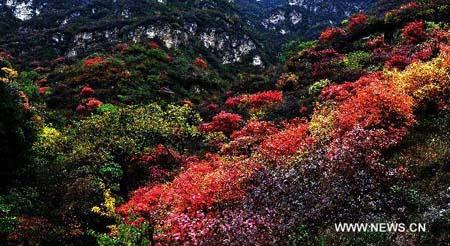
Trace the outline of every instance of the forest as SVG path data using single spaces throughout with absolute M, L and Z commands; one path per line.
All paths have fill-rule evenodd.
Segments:
M 277 54 L 277 59 L 259 66 L 244 64 L 223 64 L 194 48 L 167 47 L 161 39 L 121 42 L 80 57 L 59 56 L 40 62 L 17 58 L 18 52 L 0 49 L 0 243 L 6 245 L 450 245 L 450 3 L 446 0 L 421 0 L 397 5 L 382 13 L 356 12 L 340 23 L 321 30 L 316 39 L 295 38 L 286 42 Z M 334 226 L 339 223 L 413 223 L 426 225 L 425 232 L 338 232 Z

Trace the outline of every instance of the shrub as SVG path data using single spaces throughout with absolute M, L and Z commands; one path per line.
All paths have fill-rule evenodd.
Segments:
M 196 66 L 202 69 L 206 69 L 208 68 L 208 64 L 203 58 L 197 57 L 199 58 L 196 58 L 194 62 L 192 63 Z
M 90 96 L 94 94 L 95 92 L 93 88 L 88 85 L 85 86 L 81 89 L 80 94 L 83 96 Z
M 99 107 L 103 105 L 103 104 L 100 100 L 93 98 L 89 98 L 88 100 L 87 98 L 86 106 L 87 110 L 92 111 Z
M 407 43 L 412 44 L 416 44 L 425 40 L 427 35 L 426 32 L 425 27 L 425 23 L 422 21 L 415 21 L 409 23 L 405 26 L 403 27 L 402 32 L 403 37 L 405 38 Z
M 266 137 L 274 134 L 279 132 L 278 128 L 271 122 L 253 120 L 255 121 L 250 121 L 241 129 L 232 133 L 230 143 L 222 147 L 222 153 L 233 155 L 250 155 L 257 147 Z
M 258 167 L 257 163 L 243 162 L 235 160 L 226 160 L 217 156 L 210 156 L 207 160 L 199 161 L 190 165 L 190 167 L 180 174 L 170 183 L 163 185 L 159 185 L 152 187 L 145 187 L 138 189 L 127 203 L 118 208 L 118 212 L 123 216 L 128 217 L 133 214 L 155 220 L 156 230 L 161 232 L 155 238 L 169 242 L 184 242 L 195 236 L 187 232 L 193 228 L 185 225 L 190 219 L 194 219 L 201 214 L 212 216 L 207 212 L 212 210 L 214 206 L 241 199 L 245 193 L 245 183 Z M 195 227 L 197 231 L 207 230 L 206 224 L 204 220 L 199 220 Z
M 319 39 L 320 43 L 328 44 L 330 43 L 341 42 L 345 36 L 346 34 L 344 30 L 340 28 L 331 27 L 326 29 L 325 29 L 320 35 Z
M 359 13 L 354 15 L 349 18 L 349 23 L 347 27 L 350 31 L 354 33 L 355 32 L 361 31 L 367 23 L 368 17 L 366 14 L 362 13 Z
M 367 85 L 357 88 L 354 95 L 345 100 L 342 104 L 338 106 L 335 124 L 335 134 L 340 135 L 356 127 L 360 127 L 364 129 L 381 129 L 386 130 L 386 134 L 394 141 L 397 141 L 403 137 L 407 129 L 413 125 L 414 119 L 412 109 L 412 99 L 408 96 L 397 90 L 390 82 L 381 79 L 370 81 Z
M 305 123 L 296 124 L 288 125 L 286 129 L 278 133 L 276 133 L 270 136 L 260 144 L 259 151 L 263 156 L 266 159 L 271 162 L 278 164 L 285 164 L 290 157 L 295 154 L 301 154 L 301 152 L 305 151 L 311 148 L 316 140 L 310 135 L 309 129 L 309 125 Z
M 283 96 L 282 92 L 278 91 L 263 91 L 265 92 L 260 92 L 253 94 L 246 94 L 235 97 L 229 97 L 225 103 L 227 107 L 235 107 L 239 106 L 244 107 L 257 108 L 270 107 L 279 103 L 283 101 Z
M 367 66 L 369 63 L 370 65 L 371 59 L 372 57 L 370 53 L 363 51 L 356 51 L 348 54 L 344 62 L 347 67 L 352 70 L 360 70 Z
M 150 41 L 148 44 L 148 47 L 151 49 L 160 49 L 160 46 L 158 42 L 154 41 Z
M 100 57 L 91 57 L 93 58 L 86 59 L 83 63 L 83 65 L 87 68 L 88 68 L 100 65 L 101 64 L 104 62 L 104 58 Z
M 412 61 L 407 55 L 395 54 L 385 63 L 385 65 L 386 67 L 392 69 L 394 68 L 402 70 L 406 68 Z
M 239 114 L 228 113 L 224 111 L 221 111 L 220 113 L 213 117 L 212 122 L 203 124 L 199 127 L 201 131 L 207 132 L 211 132 L 218 131 L 222 132 L 226 134 L 230 134 L 235 130 L 239 129 L 241 126 L 243 122 L 242 123 L 242 118 Z
M 415 106 L 417 108 L 421 108 L 428 101 L 432 101 L 436 102 L 445 95 L 448 90 L 448 87 L 450 82 L 450 78 L 448 74 L 449 68 L 445 64 L 446 57 L 442 53 L 439 57 L 427 62 L 417 62 L 410 65 L 407 69 L 402 72 L 393 72 L 389 73 L 396 85 L 400 90 L 414 98 Z

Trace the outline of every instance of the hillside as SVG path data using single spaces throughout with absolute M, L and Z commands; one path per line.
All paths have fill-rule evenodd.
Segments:
M 450 239 L 450 52 L 450 6 L 447 0 L 426 0 L 393 5 L 360 1 L 237 1 L 64 1 L 42 1 L 2 3 L 7 9 L 1 23 L 5 26 L 0 57 L 0 115 L 0 163 L 0 240 L 8 245 L 447 245 Z M 336 227 L 340 223 L 403 224 L 406 230 L 339 232 Z M 252 42 L 256 47 L 228 65 L 223 63 L 232 48 L 240 47 L 238 39 Z M 15 20 L 11 7 L 31 8 L 23 21 Z M 56 33 L 65 35 L 58 44 L 42 42 Z M 302 20 L 295 24 L 288 17 L 295 11 L 302 14 Z M 102 41 L 111 28 L 116 30 L 113 41 Z M 230 38 L 216 44 L 208 33 Z M 175 46 L 167 45 L 176 39 L 173 33 L 187 38 Z M 81 13 L 62 24 L 69 10 Z M 75 37 L 82 33 L 92 38 L 74 43 Z M 413 231 L 411 225 L 426 225 L 426 231 Z M 185 36 L 188 26 L 194 23 L 195 31 Z M 158 35 L 148 37 L 149 25 Z M 17 38 L 22 34 L 27 37 L 20 43 Z
M 52 59 L 62 56 L 70 57 L 81 56 L 106 49 L 118 43 L 132 41 L 136 42 L 152 39 L 160 40 L 167 48 L 186 49 L 201 53 L 213 63 L 226 64 L 243 62 L 247 64 L 261 65 L 275 62 L 277 53 L 286 41 L 301 38 L 305 39 L 316 37 L 321 29 L 329 25 L 336 25 L 352 13 L 369 9 L 373 1 L 352 0 L 342 1 L 238 1 L 179 1 L 175 0 L 167 1 L 146 0 L 132 1 L 128 0 L 114 1 L 110 0 L 82 1 L 27 0 L 9 1 L 1 0 L 0 5 L 2 15 L 0 19 L 1 30 L 0 47 L 9 50 L 21 61 L 40 61 Z

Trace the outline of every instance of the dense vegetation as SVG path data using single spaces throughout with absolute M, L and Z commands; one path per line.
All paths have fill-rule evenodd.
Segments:
M 101 53 L 95 53 L 76 61 L 58 58 L 18 72 L 17 60 L 7 52 L 0 52 L 0 132 L 1 150 L 0 239 L 8 244 L 76 245 L 80 244 L 119 245 L 219 245 L 446 245 L 450 239 L 450 32 L 449 5 L 446 0 L 425 0 L 406 4 L 379 16 L 355 13 L 339 26 L 324 29 L 318 40 L 287 44 L 281 56 L 283 64 L 261 70 L 255 68 L 243 70 L 212 66 L 208 58 L 186 50 L 166 48 L 158 39 L 137 43 L 121 43 Z M 333 224 L 341 222 L 379 222 L 427 223 L 427 233 L 336 233 Z

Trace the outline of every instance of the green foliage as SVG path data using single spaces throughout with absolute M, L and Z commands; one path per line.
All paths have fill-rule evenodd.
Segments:
M 16 175 L 16 171 L 25 165 L 28 160 L 27 152 L 34 140 L 35 134 L 34 122 L 31 119 L 31 113 L 28 112 L 22 98 L 24 95 L 20 92 L 20 87 L 16 82 L 14 77 L 8 78 L 7 76 L 4 82 L 0 76 L 0 146 L 0 189 L 5 189 Z M 11 69 L 13 74 L 15 71 Z
M 36 86 L 34 85 L 34 81 L 35 82 L 41 78 L 40 74 L 34 71 L 23 71 L 25 72 L 21 72 L 18 79 L 18 83 L 26 94 L 30 96 L 36 96 L 38 91 Z
M 345 66 L 349 69 L 354 70 L 360 70 L 370 64 L 372 55 L 368 52 L 362 51 L 355 51 L 353 52 L 349 53 L 348 52 L 347 57 L 344 61 Z
M 36 186 L 40 194 L 39 200 L 45 201 L 53 197 L 61 197 L 63 201 L 56 203 L 47 203 L 42 206 L 42 210 L 47 211 L 62 210 L 62 217 L 68 217 L 87 227 L 94 225 L 98 228 L 102 228 L 111 223 L 111 218 L 91 212 L 92 208 L 101 204 L 104 199 L 104 190 L 112 191 L 111 198 L 122 200 L 116 195 L 126 193 L 131 181 L 126 183 L 128 166 L 132 158 L 159 144 L 171 146 L 181 151 L 198 148 L 201 136 L 196 127 L 202 119 L 190 107 L 173 105 L 161 106 L 155 103 L 144 106 L 134 106 L 116 107 L 108 106 L 99 114 L 94 114 L 89 117 L 73 121 L 71 126 L 59 130 L 51 126 L 46 126 L 41 129 L 36 142 L 33 147 L 33 163 L 26 168 L 24 175 L 33 176 L 32 184 Z M 123 227 L 116 242 L 125 242 L 122 240 L 137 240 L 134 235 L 128 239 L 128 233 L 139 233 L 130 227 Z M 106 243 L 115 241 L 105 241 L 106 237 L 99 241 Z
M 281 55 L 280 56 L 280 61 L 283 62 L 287 61 L 287 59 L 291 57 L 297 53 L 302 51 L 306 49 L 313 48 L 317 45 L 318 42 L 314 40 L 315 41 L 292 41 L 287 44 L 283 46 Z
M 316 95 L 324 88 L 329 85 L 330 85 L 331 81 L 327 79 L 322 80 L 318 81 L 311 85 L 308 89 L 309 94 L 312 95 Z
M 17 222 L 17 218 L 10 213 L 13 208 L 14 207 L 10 204 L 5 203 L 4 198 L 0 196 L 0 236 L 11 232 L 14 230 L 16 222 Z
M 121 225 L 110 227 L 110 228 L 114 233 L 114 235 L 104 234 L 97 234 L 94 232 L 90 233 L 97 238 L 97 244 L 101 246 L 143 246 L 150 245 L 150 239 L 149 226 L 144 223 L 139 226 L 132 226 L 124 224 L 119 224 Z
M 117 107 L 112 104 L 104 104 L 100 106 L 101 107 L 96 108 L 96 111 L 100 113 L 105 113 L 109 112 L 113 113 L 117 113 Z

